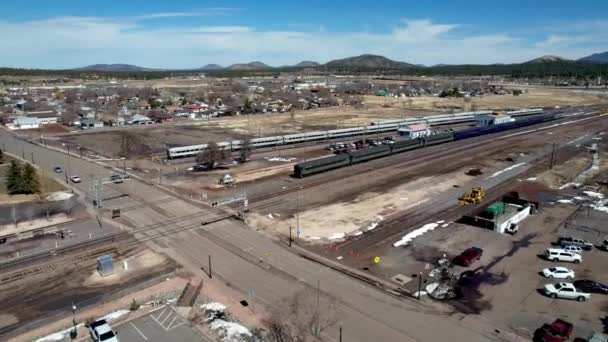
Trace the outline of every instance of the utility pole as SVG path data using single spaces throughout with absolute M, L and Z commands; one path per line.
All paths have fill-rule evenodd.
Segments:
M 126 158 L 123 157 L 122 159 L 123 161 L 123 172 L 125 176 L 127 175 L 126 166 Z
M 554 164 L 555 151 L 556 147 L 556 143 L 554 142 L 552 145 L 552 150 L 550 160 L 550 165 L 549 169 L 552 169 Z
M 35 164 L 34 157 L 34 155 L 32 151 L 31 154 L 31 158 L 32 164 Z
M 342 342 L 342 326 L 340 323 L 339 330 L 339 342 Z
M 210 280 L 212 277 L 211 259 L 211 254 L 209 254 L 208 257 L 208 261 L 209 275 Z
M 289 229 L 289 247 L 292 247 L 292 227 L 290 224 Z
M 161 166 L 159 166 L 158 171 L 158 180 L 159 184 L 162 184 L 162 170 Z
M 420 300 L 421 293 L 422 279 L 422 272 L 419 272 L 418 277 L 419 278 L 418 287 L 417 300 Z

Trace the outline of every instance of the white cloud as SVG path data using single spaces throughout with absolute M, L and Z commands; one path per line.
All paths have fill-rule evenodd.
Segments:
M 273 65 L 291 64 L 303 60 L 315 60 L 321 62 L 366 53 L 380 54 L 397 60 L 430 65 L 438 63 L 504 63 L 524 61 L 546 54 L 557 54 L 572 58 L 603 50 L 608 39 L 603 22 L 592 23 L 587 30 L 572 29 L 573 34 L 546 30 L 544 39 L 538 42 L 507 34 L 464 34 L 459 23 L 439 23 L 429 20 L 404 20 L 400 25 L 385 33 L 360 31 L 356 32 L 333 32 L 325 28 L 321 30 L 261 30 L 245 26 L 206 26 L 203 18 L 197 27 L 148 26 L 144 24 L 148 19 L 203 15 L 207 11 L 146 14 L 142 16 L 117 18 L 79 17 L 60 17 L 24 22 L 0 21 L 0 31 L 3 37 L 0 65 L 18 67 L 65 68 L 97 63 L 127 63 L 157 68 L 190 68 L 212 63 L 227 64 L 257 60 Z

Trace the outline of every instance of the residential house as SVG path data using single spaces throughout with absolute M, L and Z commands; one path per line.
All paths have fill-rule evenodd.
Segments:
M 129 124 L 142 124 L 153 123 L 153 121 L 147 116 L 140 114 L 136 114 L 131 117 L 131 120 L 128 121 Z
M 32 129 L 36 129 L 40 127 L 39 121 L 38 119 L 34 117 L 19 116 L 15 118 L 14 118 L 12 122 L 6 124 L 6 127 L 12 130 Z
M 101 121 L 93 119 L 84 119 L 80 121 L 80 125 L 81 129 L 85 129 L 100 128 L 104 127 L 104 123 Z

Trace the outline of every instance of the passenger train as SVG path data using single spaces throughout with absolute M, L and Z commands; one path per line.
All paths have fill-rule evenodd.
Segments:
M 279 136 L 254 138 L 250 140 L 250 145 L 255 148 L 266 147 L 307 142 L 362 135 L 369 135 L 397 130 L 400 126 L 405 125 L 419 123 L 426 123 L 430 125 L 440 125 L 466 122 L 474 120 L 476 115 L 493 114 L 493 111 L 474 111 L 449 114 L 445 114 L 423 117 L 420 116 L 401 119 L 387 120 L 371 122 L 370 126 L 364 126 L 324 131 L 317 131 Z M 190 157 L 196 156 L 200 152 L 206 148 L 208 144 L 202 144 L 178 147 L 172 147 L 167 149 L 167 158 L 172 159 Z M 218 142 L 217 144 L 220 149 L 225 150 L 238 151 L 241 147 L 243 142 L 240 139 L 228 142 Z M 526 109 L 507 113 L 513 116 L 539 114 L 543 113 L 543 109 Z

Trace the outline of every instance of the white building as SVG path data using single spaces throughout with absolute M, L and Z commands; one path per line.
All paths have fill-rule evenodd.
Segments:
M 402 127 L 398 129 L 398 134 L 403 136 L 407 138 L 416 138 L 423 137 L 429 135 L 430 135 L 431 131 L 429 126 L 427 124 L 421 123 L 420 124 L 416 124 L 408 125 Z
M 12 130 L 32 129 L 36 129 L 40 127 L 40 124 L 38 119 L 36 118 L 23 116 L 19 116 L 14 119 L 12 123 L 10 123 L 6 124 L 6 127 Z

